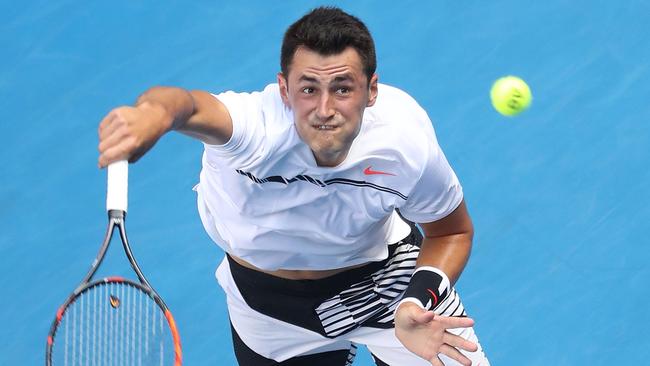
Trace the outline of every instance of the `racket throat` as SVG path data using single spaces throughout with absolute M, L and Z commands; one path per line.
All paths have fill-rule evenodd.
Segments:
M 122 221 L 125 219 L 126 215 L 126 211 L 120 210 L 108 210 L 108 214 L 109 220 L 117 220 Z

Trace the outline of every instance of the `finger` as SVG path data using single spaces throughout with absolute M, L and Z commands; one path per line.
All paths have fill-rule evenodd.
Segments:
M 443 324 L 447 329 L 452 328 L 465 328 L 470 327 L 474 325 L 474 320 L 470 318 L 466 317 L 456 317 L 436 316 L 436 320 Z
M 442 344 L 439 349 L 439 353 L 443 354 L 448 357 L 466 366 L 471 366 L 471 360 L 464 355 L 457 349 L 447 344 Z
M 435 317 L 436 316 L 434 312 L 432 311 L 426 311 L 423 309 L 417 308 L 422 312 L 415 313 L 415 314 L 413 318 L 417 323 L 424 324 L 431 322 Z
M 399 305 L 397 311 L 396 316 L 408 319 L 409 323 L 421 324 L 425 324 L 430 322 L 434 318 L 435 314 L 427 311 L 415 304 L 410 302 L 406 302 Z
M 461 349 L 472 352 L 476 351 L 478 348 L 477 344 L 466 339 L 460 336 L 447 332 L 443 336 L 443 341 L 444 343 L 456 348 Z
M 120 121 L 120 117 L 116 117 L 109 127 L 105 128 L 100 136 L 98 148 L 100 153 L 122 141 L 128 139 L 126 138 L 132 137 L 133 133 L 128 127 L 124 121 Z
M 112 134 L 121 127 L 125 126 L 131 112 L 132 107 L 120 107 L 112 110 L 100 123 L 99 129 L 98 131 L 100 139 L 101 140 Z
M 126 157 L 122 150 L 119 146 L 115 146 L 108 149 L 100 155 L 98 162 L 100 168 L 104 168 L 113 162 L 125 159 Z
M 133 160 L 133 155 L 131 146 L 133 145 L 132 140 L 128 138 L 122 140 L 118 143 L 104 149 L 100 155 L 98 163 L 99 163 L 100 168 L 107 167 L 110 163 L 121 160 Z
M 117 116 L 117 109 L 114 109 L 105 116 L 99 124 L 98 133 L 100 140 L 107 135 L 110 135 L 116 127 L 113 121 Z
M 111 111 L 104 116 L 100 122 L 100 123 L 98 127 L 98 133 L 101 133 L 102 130 L 105 129 L 110 122 L 110 121 L 113 117 L 112 111 Z
M 99 163 L 100 167 L 106 166 L 117 159 L 121 158 L 128 149 L 126 136 L 122 133 L 116 131 L 111 134 L 106 136 L 102 139 L 100 141 L 98 148 L 100 154 L 99 159 Z
M 444 366 L 443 362 L 440 360 L 438 356 L 434 356 L 433 358 L 429 360 L 432 366 Z

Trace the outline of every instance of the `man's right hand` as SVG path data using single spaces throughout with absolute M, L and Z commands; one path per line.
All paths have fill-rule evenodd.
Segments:
M 114 109 L 101 121 L 99 128 L 99 167 L 102 168 L 115 161 L 126 159 L 130 162 L 135 162 L 154 146 L 160 137 L 170 130 L 174 130 L 199 140 L 207 144 L 218 145 L 226 143 L 231 137 L 233 129 L 231 117 L 225 105 L 209 93 L 197 90 L 191 91 L 174 87 L 153 87 L 140 96 L 136 107 L 125 106 Z
M 163 135 L 171 128 L 174 116 L 170 116 L 162 106 L 146 102 L 135 107 L 125 106 L 114 109 L 104 117 L 99 126 L 99 144 L 98 148 L 100 153 L 98 162 L 101 169 L 112 162 L 120 160 L 136 161 L 146 153 L 157 141 Z

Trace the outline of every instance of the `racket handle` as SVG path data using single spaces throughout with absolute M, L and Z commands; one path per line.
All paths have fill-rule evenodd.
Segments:
M 128 191 L 128 163 L 126 160 L 122 160 L 109 164 L 107 169 L 108 173 L 107 184 L 107 198 L 106 203 L 107 207 L 107 211 L 118 210 L 126 212 L 127 211 Z

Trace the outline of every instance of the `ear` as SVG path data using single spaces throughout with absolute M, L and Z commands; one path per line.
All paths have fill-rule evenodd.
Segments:
M 283 103 L 288 107 L 290 107 L 290 104 L 288 96 L 288 84 L 287 80 L 281 71 L 277 75 L 277 81 L 279 85 L 280 93 Z
M 367 107 L 371 107 L 375 104 L 378 93 L 378 76 L 377 74 L 373 74 L 370 81 L 369 86 L 369 96 L 368 100 Z

